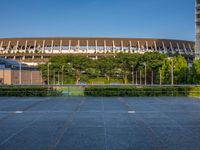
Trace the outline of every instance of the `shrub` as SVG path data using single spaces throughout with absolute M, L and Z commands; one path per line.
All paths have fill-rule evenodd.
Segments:
M 200 87 L 195 87 L 173 86 L 155 86 L 151 87 L 147 86 L 148 87 L 136 86 L 138 87 L 134 86 L 89 86 L 91 87 L 86 87 L 84 93 L 85 96 L 200 96 Z
M 48 87 L 40 86 L 0 86 L 0 96 L 22 96 L 20 97 L 25 96 L 61 96 L 62 94 L 62 93 L 58 91 Z

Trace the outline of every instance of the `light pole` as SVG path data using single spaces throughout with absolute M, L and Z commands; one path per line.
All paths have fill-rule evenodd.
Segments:
M 172 62 L 171 67 L 171 84 L 173 87 L 174 83 L 174 67 L 173 58 L 170 60 L 172 61 L 171 64 Z
M 133 65 L 131 66 L 132 70 L 132 84 L 134 84 L 134 66 Z
M 49 66 L 50 64 L 48 62 L 47 71 L 47 76 L 48 86 L 49 84 Z
M 19 74 L 20 78 L 19 76 L 19 83 L 21 86 L 22 82 L 22 66 L 20 61 L 19 65 L 19 69 L 20 69 Z
M 154 84 L 153 81 L 154 77 L 154 73 L 152 69 L 152 73 L 151 78 L 152 76 L 151 81 L 152 86 Z
M 62 85 L 64 84 L 64 80 L 63 82 L 64 78 L 64 65 L 62 65 Z
M 147 83 L 146 78 L 146 69 L 147 71 L 146 63 L 144 63 L 145 69 L 145 87 L 146 85 L 146 81 Z
M 32 70 L 31 72 L 31 86 L 32 84 Z
M 56 72 L 54 70 L 54 86 L 56 83 Z
M 137 80 L 138 76 L 137 78 L 138 72 L 136 70 L 136 86 L 138 84 Z
M 140 86 L 142 83 L 141 77 L 142 75 L 142 73 L 140 69 Z
M 161 69 L 159 69 L 160 77 L 160 85 L 162 85 L 162 74 Z
M 60 81 L 59 77 L 60 79 L 59 74 L 60 72 L 58 70 L 58 86 L 60 84 L 59 79 Z

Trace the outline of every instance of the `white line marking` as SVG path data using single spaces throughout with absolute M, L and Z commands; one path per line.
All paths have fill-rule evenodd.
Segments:
M 24 112 L 22 111 L 16 111 L 13 113 L 18 114 L 20 114 Z
M 128 111 L 129 114 L 133 114 L 137 112 L 134 111 Z

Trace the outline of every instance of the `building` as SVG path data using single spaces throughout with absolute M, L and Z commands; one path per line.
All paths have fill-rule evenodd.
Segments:
M 152 52 L 156 51 L 162 53 L 168 54 L 170 55 L 178 53 L 182 55 L 190 57 L 194 57 L 195 51 L 195 42 L 190 41 L 163 39 L 126 38 L 77 38 L 61 37 L 59 38 L 0 38 L 0 56 L 6 58 L 12 59 L 26 63 L 30 65 L 36 65 L 39 63 L 43 63 L 48 61 L 49 57 L 57 55 L 72 54 L 86 55 L 89 57 L 97 58 L 103 56 L 111 55 L 115 55 L 118 53 L 137 53 Z
M 41 72 L 36 69 L 37 68 L 30 67 L 24 64 L 18 63 L 17 61 L 5 59 L 4 58 L 0 58 L 0 84 L 3 85 L 11 85 L 20 84 L 25 85 L 34 84 L 43 84 L 42 75 L 41 77 Z
M 199 59 L 200 57 L 200 0 L 196 0 L 196 14 L 195 12 L 196 18 L 196 24 L 195 22 L 196 26 L 196 36 L 195 51 L 195 59 Z

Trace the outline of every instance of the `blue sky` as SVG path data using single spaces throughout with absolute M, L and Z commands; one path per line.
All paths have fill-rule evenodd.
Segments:
M 1 7 L 0 20 L 0 37 L 48 37 L 46 36 L 55 37 L 65 36 L 70 37 L 122 37 L 161 38 L 173 39 L 194 40 L 194 0 L 0 0 Z

